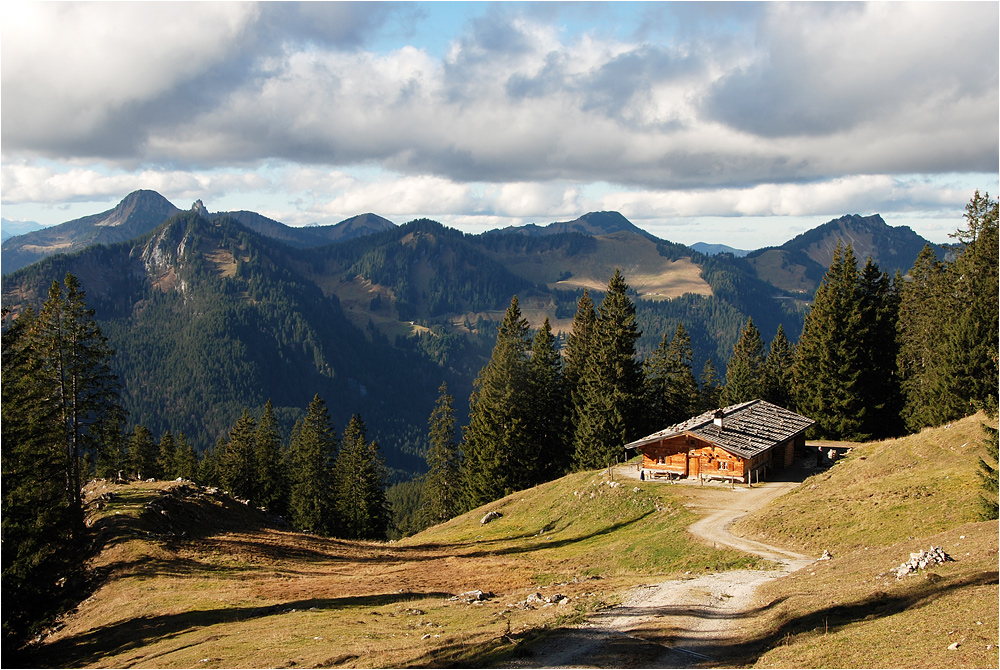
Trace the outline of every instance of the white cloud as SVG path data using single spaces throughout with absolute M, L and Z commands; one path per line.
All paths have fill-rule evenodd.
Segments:
M 227 56 L 228 50 L 258 13 L 254 5 L 239 3 L 42 3 L 24 2 L 5 5 L 2 34 L 4 143 L 26 148 L 49 144 L 86 144 L 86 138 L 119 115 L 123 108 L 150 100 L 217 65 Z
M 611 9 L 597 4 L 582 14 L 597 16 L 592 30 L 566 30 L 554 7 L 490 5 L 436 58 L 418 44 L 401 43 L 378 52 L 363 49 L 367 37 L 414 7 L 374 3 L 349 4 L 129 3 L 22 3 L 5 6 L 2 27 L 3 146 L 2 193 L 4 204 L 118 198 L 136 188 L 151 188 L 182 202 L 252 192 L 295 223 L 372 211 L 395 218 L 426 216 L 445 221 L 547 221 L 610 208 L 644 221 L 703 216 L 803 216 L 865 212 L 938 211 L 966 201 L 970 193 L 908 174 L 996 174 L 999 165 L 998 6 L 994 3 L 765 4 L 744 9 L 701 3 L 643 6 L 646 22 L 633 31 L 604 29 L 598 17 Z

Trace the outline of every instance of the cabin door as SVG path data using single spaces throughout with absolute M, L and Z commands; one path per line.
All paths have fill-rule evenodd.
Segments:
M 700 457 L 695 452 L 688 455 L 688 477 L 698 477 L 700 473 Z

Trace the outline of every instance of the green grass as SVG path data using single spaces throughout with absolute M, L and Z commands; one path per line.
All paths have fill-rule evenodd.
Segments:
M 829 469 L 811 476 L 796 490 L 780 498 L 766 509 L 749 515 L 734 524 L 734 533 L 812 553 L 828 550 L 850 551 L 865 547 L 884 546 L 915 537 L 937 533 L 960 524 L 976 520 L 975 503 L 979 492 L 975 464 L 980 453 L 981 425 L 986 419 L 979 415 L 906 437 L 857 445 L 848 456 Z
M 685 508 L 666 486 L 653 483 L 623 482 L 617 487 L 608 486 L 602 471 L 571 474 L 557 481 L 519 492 L 402 541 L 403 545 L 435 543 L 458 545 L 474 544 L 489 552 L 492 546 L 503 552 L 531 553 L 534 561 L 546 566 L 572 566 L 571 570 L 538 571 L 536 578 L 541 580 L 584 575 L 648 576 L 677 574 L 692 570 L 736 569 L 758 564 L 758 560 L 740 552 L 710 548 L 691 538 L 686 529 L 697 517 Z M 488 511 L 499 511 L 504 517 L 485 525 L 477 522 Z

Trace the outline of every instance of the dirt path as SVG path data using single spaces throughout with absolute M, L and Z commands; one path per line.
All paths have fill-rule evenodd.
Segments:
M 760 507 L 797 486 L 797 481 L 765 482 L 752 489 L 715 484 L 703 486 L 681 483 L 687 490 L 679 491 L 687 500 L 686 505 L 705 516 L 688 528 L 692 533 L 710 542 L 731 547 L 775 561 L 774 570 L 741 570 L 679 579 L 637 588 L 630 592 L 622 604 L 593 615 L 584 624 L 548 638 L 533 649 L 533 655 L 516 663 L 512 667 L 607 667 L 682 668 L 718 665 L 721 642 L 740 629 L 743 613 L 747 612 L 757 587 L 764 582 L 784 576 L 813 562 L 813 558 L 730 534 L 728 528 L 734 520 Z M 667 646 L 638 638 L 633 634 L 644 629 L 657 629 L 657 638 L 670 640 Z

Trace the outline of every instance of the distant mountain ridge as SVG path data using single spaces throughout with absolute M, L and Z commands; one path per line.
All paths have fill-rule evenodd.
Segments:
M 490 231 L 483 234 L 510 233 L 515 233 L 533 236 L 542 236 L 569 233 L 578 233 L 595 236 L 612 234 L 620 232 L 628 232 L 652 239 L 657 239 L 646 231 L 636 226 L 624 216 L 618 212 L 612 211 L 599 211 L 585 214 L 575 220 L 563 222 L 556 222 L 542 226 L 532 223 L 521 226 L 510 226 Z
M 708 255 L 715 255 L 723 253 L 730 253 L 737 257 L 744 257 L 750 253 L 750 250 L 737 249 L 724 244 L 713 244 L 701 242 L 689 245 L 692 250 Z
M 147 233 L 182 211 L 157 192 L 149 190 L 139 190 L 128 194 L 114 209 L 20 235 L 3 242 L 0 263 L 4 276 L 54 253 L 72 253 L 94 244 L 111 244 L 132 239 Z M 216 220 L 224 216 L 230 216 L 249 229 L 292 246 L 304 248 L 320 246 L 390 229 L 396 225 L 392 221 L 371 213 L 355 216 L 333 225 L 298 228 L 289 226 L 254 212 L 246 211 L 210 213 L 199 199 L 190 209 L 211 220 Z
M 3 242 L 0 260 L 3 274 L 8 274 L 54 253 L 70 253 L 94 244 L 111 244 L 132 239 L 150 231 L 180 210 L 155 191 L 140 190 L 129 194 L 113 209 L 21 235 Z
M 15 221 L 0 217 L 0 242 L 5 241 L 10 238 L 30 232 L 43 229 L 46 227 L 36 221 Z
M 928 242 L 907 226 L 889 226 L 878 213 L 870 216 L 848 215 L 830 221 L 799 235 L 780 246 L 763 248 L 748 253 L 746 258 L 760 278 L 782 290 L 795 294 L 812 295 L 832 261 L 837 244 L 850 245 L 859 265 L 863 265 L 870 255 L 880 269 L 892 275 L 898 270 L 904 275 L 910 270 L 916 257 Z M 931 245 L 942 256 L 947 248 L 942 245 Z

